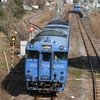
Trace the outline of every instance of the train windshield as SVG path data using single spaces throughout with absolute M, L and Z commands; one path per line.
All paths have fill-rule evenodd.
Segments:
M 34 50 L 35 51 L 31 50 L 27 50 L 26 53 L 26 58 L 33 59 L 38 59 L 39 57 L 39 52 Z
M 54 60 L 68 60 L 68 53 L 66 52 L 54 52 Z
M 50 61 L 51 56 L 50 58 L 51 54 L 51 53 L 42 52 L 43 57 L 42 55 L 42 61 L 48 62 L 49 61 Z
M 63 37 L 67 36 L 67 35 L 59 31 L 52 30 L 48 30 L 46 31 L 41 32 L 36 36 L 56 36 Z

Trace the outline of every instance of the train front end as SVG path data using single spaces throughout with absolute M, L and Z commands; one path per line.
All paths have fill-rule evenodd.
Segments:
M 32 50 L 28 48 L 26 51 L 26 56 L 27 54 L 26 58 L 25 63 L 26 61 L 25 66 L 25 76 L 27 89 L 30 90 L 47 91 L 51 91 L 49 92 L 56 91 L 62 91 L 64 88 L 66 80 L 67 73 L 68 61 L 68 55 L 67 48 L 62 47 L 64 46 L 51 45 L 53 46 L 47 45 L 41 45 L 41 49 L 39 48 L 37 48 L 41 50 L 40 51 L 36 50 Z M 39 47 L 38 45 L 37 47 Z

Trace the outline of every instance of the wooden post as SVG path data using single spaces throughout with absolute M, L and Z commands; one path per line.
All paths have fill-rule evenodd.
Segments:
M 4 54 L 5 58 L 8 71 L 9 72 L 10 72 L 7 59 L 5 51 Z

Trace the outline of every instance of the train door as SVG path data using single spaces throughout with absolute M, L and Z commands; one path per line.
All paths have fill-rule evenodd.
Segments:
M 50 81 L 51 79 L 51 70 L 52 66 L 51 68 L 52 64 L 52 53 L 48 52 L 41 52 L 40 56 L 40 60 L 39 64 L 40 62 L 39 67 L 39 81 Z

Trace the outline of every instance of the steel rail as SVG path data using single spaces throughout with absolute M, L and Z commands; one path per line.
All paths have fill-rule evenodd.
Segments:
M 39 100 L 39 98 L 38 94 L 36 94 L 34 100 Z
M 84 25 L 82 21 L 81 22 L 85 30 L 88 37 L 93 48 L 97 58 L 99 63 L 99 67 L 100 65 L 100 59 L 95 48 L 89 35 L 86 30 Z M 97 93 L 96 93 L 98 89 L 97 86 L 96 82 L 96 78 L 94 77 L 93 81 L 94 80 L 93 84 L 95 85 L 92 87 L 96 88 L 94 90 L 94 100 L 98 99 L 97 98 Z M 93 74 L 95 70 L 94 71 L 94 67 L 93 70 Z M 93 67 L 93 65 L 91 66 Z M 91 63 L 92 63 L 92 62 L 91 61 Z M 100 96 L 99 95 L 99 97 L 100 97 Z
M 42 97 L 46 97 L 44 95 L 46 94 L 38 94 L 38 92 L 35 96 L 34 100 L 39 100 L 44 98 Z M 46 99 L 49 100 L 47 99 L 51 100 L 55 100 L 55 92 L 53 92 L 49 94 L 49 98 Z
M 38 26 L 32 23 L 30 20 L 34 19 L 34 15 L 35 17 L 41 15 L 42 13 L 43 12 L 39 12 L 39 13 L 32 15 L 29 17 L 25 19 L 24 20 L 24 21 L 26 24 L 34 26 L 35 29 L 41 31 L 42 29 Z
M 51 100 L 55 100 L 55 94 L 57 93 L 54 92 L 52 93 L 51 94 Z
M 94 100 L 96 100 L 96 83 L 94 75 L 94 70 L 91 58 L 89 54 L 88 50 L 86 46 L 85 40 L 84 40 L 83 36 L 80 25 L 79 26 L 79 21 L 77 15 L 76 16 L 77 20 L 80 31 L 83 41 L 87 54 L 88 59 L 91 70 L 92 77 L 93 85 L 93 93 L 94 95 L 93 96 Z M 90 42 L 95 52 L 96 52 L 96 51 L 90 39 L 84 26 L 81 20 L 80 18 L 80 20 L 85 31 Z M 97 53 L 96 54 L 97 56 Z

